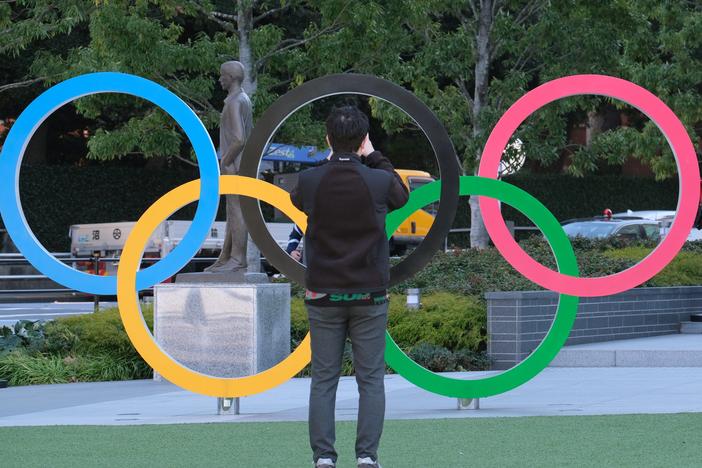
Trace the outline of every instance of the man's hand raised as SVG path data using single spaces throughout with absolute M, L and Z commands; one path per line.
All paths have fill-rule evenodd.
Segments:
M 370 154 L 375 151 L 375 150 L 370 139 L 368 135 L 366 135 L 361 147 L 361 156 L 366 157 Z

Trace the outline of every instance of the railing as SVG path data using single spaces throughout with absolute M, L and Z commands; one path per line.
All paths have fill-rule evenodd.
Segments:
M 448 239 L 450 234 L 463 233 L 470 233 L 471 228 L 457 228 L 449 230 L 449 235 L 446 236 L 444 244 L 444 250 L 445 252 L 449 250 L 448 245 Z M 538 227 L 530 226 L 516 226 L 509 229 L 515 232 L 520 231 L 534 231 L 538 232 L 540 231 Z
M 95 271 L 99 271 L 99 266 L 101 262 L 117 262 L 121 259 L 118 257 L 101 257 L 97 256 L 85 257 L 72 257 L 70 253 L 51 253 L 51 255 L 65 263 L 84 262 L 93 262 L 93 266 L 96 268 Z M 30 265 L 29 261 L 20 253 L 4 253 L 0 255 L 0 266 L 23 265 Z M 0 280 L 13 279 L 33 279 L 48 278 L 44 275 L 0 275 Z M 193 257 L 190 262 L 213 262 L 218 259 L 215 257 Z M 148 257 L 144 257 L 141 262 L 156 262 L 161 258 Z
M 55 288 L 51 289 L 11 289 L 13 290 L 0 289 L 0 298 L 4 295 L 18 295 L 71 293 L 71 295 L 80 296 L 93 297 L 96 310 L 99 308 L 100 296 L 75 290 L 68 288 Z M 101 262 L 118 262 L 120 257 L 102 257 L 98 256 L 82 257 L 73 257 L 71 252 L 56 252 L 51 254 L 57 259 L 65 263 L 88 262 L 92 262 L 93 271 L 99 272 Z M 30 264 L 26 258 L 20 253 L 0 253 L 0 266 L 25 265 Z M 0 275 L 0 281 L 11 280 L 23 280 L 48 279 L 47 276 L 39 274 L 33 274 L 29 275 Z M 469 233 L 471 228 L 457 228 L 451 229 L 445 239 L 444 246 L 444 251 L 448 251 L 449 246 L 448 239 L 450 234 L 465 233 Z M 189 261 L 194 263 L 203 262 L 212 263 L 218 259 L 214 257 L 194 257 Z M 510 228 L 514 231 L 540 231 L 537 227 L 522 226 Z M 161 258 L 144 257 L 141 262 L 156 262 Z M 153 292 L 153 287 L 141 290 L 140 294 L 146 291 Z
M 76 290 L 69 288 L 53 288 L 45 289 L 36 288 L 32 289 L 0 289 L 0 298 L 4 296 L 48 294 L 62 294 L 69 293 L 73 296 L 81 296 L 92 297 L 94 302 L 94 310 L 98 310 L 101 296 Z M 64 263 L 87 262 L 92 262 L 95 273 L 100 271 L 100 262 L 115 262 L 119 261 L 119 257 L 101 257 L 97 256 L 85 257 L 72 257 L 70 253 L 63 253 L 60 252 L 51 254 L 56 258 Z M 25 265 L 30 265 L 30 262 L 20 253 L 5 253 L 0 255 L 0 266 Z M 9 280 L 18 280 L 49 279 L 46 275 L 36 274 L 37 275 L 0 275 L 0 281 Z M 205 262 L 212 263 L 218 259 L 215 257 L 193 257 L 189 262 Z M 161 258 L 144 257 L 141 262 L 156 262 Z M 153 292 L 153 287 L 149 287 L 138 292 L 142 294 L 146 291 Z

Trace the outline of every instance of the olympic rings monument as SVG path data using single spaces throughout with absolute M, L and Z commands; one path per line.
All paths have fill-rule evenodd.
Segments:
M 290 279 L 304 286 L 304 267 L 289 257 L 274 241 L 265 227 L 258 202 L 262 201 L 277 207 L 304 231 L 307 218 L 291 204 L 287 192 L 257 178 L 261 155 L 275 132 L 288 115 L 316 99 L 337 94 L 363 94 L 385 100 L 406 112 L 426 134 L 439 162 L 440 179 L 413 191 L 406 206 L 388 214 L 386 221 L 388 236 L 413 211 L 440 199 L 438 215 L 423 243 L 391 270 L 391 285 L 410 277 L 427 264 L 449 230 L 461 195 L 479 195 L 486 228 L 498 250 L 517 271 L 538 285 L 559 294 L 556 315 L 543 341 L 522 361 L 505 371 L 488 377 L 461 379 L 431 372 L 410 359 L 386 333 L 386 364 L 414 384 L 438 395 L 467 399 L 491 396 L 508 391 L 532 379 L 552 361 L 566 341 L 575 320 L 580 297 L 602 297 L 632 289 L 659 273 L 678 253 L 692 227 L 700 197 L 700 176 L 694 147 L 684 127 L 672 110 L 654 94 L 628 81 L 607 75 L 575 75 L 554 79 L 530 91 L 515 102 L 498 121 L 486 143 L 477 176 L 461 176 L 461 167 L 445 128 L 427 106 L 402 87 L 371 75 L 343 74 L 324 76 L 300 85 L 275 101 L 258 120 L 244 149 L 239 175 L 220 175 L 215 150 L 207 132 L 193 111 L 173 93 L 146 79 L 129 74 L 106 72 L 82 75 L 54 85 L 37 98 L 22 112 L 9 132 L 0 157 L 0 173 L 9 183 L 0 184 L 0 211 L 9 235 L 30 263 L 48 277 L 72 289 L 103 295 L 116 294 L 123 326 L 136 349 L 156 373 L 186 390 L 219 398 L 233 398 L 260 393 L 281 384 L 294 376 L 311 361 L 309 335 L 283 360 L 239 377 L 213 375 L 190 368 L 163 349 L 152 335 L 142 317 L 137 292 L 158 284 L 181 269 L 198 250 L 215 218 L 220 194 L 242 195 L 241 210 L 252 239 L 269 261 Z M 638 264 L 617 274 L 597 278 L 580 278 L 573 248 L 558 221 L 538 200 L 522 190 L 497 179 L 500 158 L 514 131 L 533 112 L 556 99 L 585 94 L 605 95 L 633 105 L 655 122 L 668 140 L 676 160 L 680 187 L 676 217 L 670 231 L 656 249 Z M 44 119 L 58 107 L 81 96 L 106 92 L 128 93 L 150 100 L 172 116 L 187 134 L 197 157 L 201 178 L 182 185 L 165 194 L 144 212 L 127 238 L 116 276 L 101 277 L 77 271 L 54 258 L 37 240 L 27 224 L 20 204 L 18 183 L 20 163 L 29 139 Z M 157 225 L 185 204 L 195 201 L 199 202 L 190 228 L 173 252 L 151 266 L 139 271 L 144 245 Z M 554 254 L 558 271 L 553 271 L 532 259 L 512 238 L 501 215 L 498 200 L 508 204 L 523 212 L 543 232 Z

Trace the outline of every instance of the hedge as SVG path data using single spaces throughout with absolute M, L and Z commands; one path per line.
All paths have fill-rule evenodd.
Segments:
M 614 213 L 629 210 L 674 210 L 677 204 L 678 194 L 678 178 L 658 181 L 651 178 L 629 177 L 614 175 L 588 176 L 580 178 L 562 174 L 535 174 L 521 173 L 517 175 L 506 177 L 505 181 L 521 188 L 536 198 L 548 208 L 559 221 L 602 214 L 604 209 L 609 207 Z M 503 204 L 503 212 L 505 219 L 512 220 L 519 226 L 533 225 L 523 214 L 510 206 Z M 455 225 L 470 226 L 469 212 L 466 199 L 465 207 L 457 217 Z
M 486 324 L 486 309 L 479 301 L 472 297 L 443 292 L 421 296 L 422 307 L 418 310 L 408 310 L 405 306 L 406 296 L 397 294 L 391 295 L 388 317 L 388 330 L 398 346 L 414 360 L 428 369 L 437 372 L 472 370 L 484 370 L 490 368 L 490 361 L 485 352 L 487 335 Z M 293 347 L 297 346 L 309 330 L 303 298 L 293 297 L 291 305 L 291 338 Z M 353 375 L 351 342 L 347 339 L 342 362 L 342 375 Z M 310 376 L 309 364 L 297 376 Z
M 20 321 L 15 326 L 14 333 L 8 333 L 9 327 L 0 327 L 0 378 L 7 379 L 10 385 L 52 384 L 60 383 L 144 379 L 153 377 L 152 370 L 143 360 L 133 347 L 121 323 L 118 309 L 111 308 L 92 314 L 60 318 L 47 322 Z M 153 305 L 144 305 L 141 310 L 149 328 L 153 327 Z
M 67 236 L 69 226 L 73 224 L 125 221 L 136 221 L 146 208 L 168 191 L 183 183 L 199 177 L 197 170 L 186 168 L 168 169 L 157 171 L 135 167 L 99 164 L 79 168 L 60 165 L 22 165 L 20 181 L 20 192 L 25 215 L 37 237 L 49 251 L 69 251 L 70 242 Z M 565 175 L 539 174 L 521 174 L 504 179 L 537 197 L 560 220 L 599 214 L 605 208 L 610 208 L 616 212 L 628 209 L 675 209 L 678 191 L 677 179 L 659 182 L 652 179 L 614 176 L 592 176 L 577 178 Z M 463 197 L 454 224 L 455 228 L 470 226 L 467 199 Z M 505 218 L 516 221 L 518 226 L 530 224 L 525 217 L 510 207 L 504 206 Z M 171 219 L 192 220 L 197 204 L 192 203 L 174 214 Z M 220 203 L 217 220 L 225 220 L 225 203 Z M 267 214 L 272 209 L 264 204 L 264 210 Z M 456 241 L 459 236 L 452 236 L 451 240 Z
M 482 301 L 487 291 L 510 291 L 543 289 L 515 270 L 493 246 L 484 250 L 468 249 L 445 253 L 437 252 L 430 263 L 411 278 L 391 288 L 392 292 L 403 293 L 409 288 L 421 288 L 423 292 L 447 291 L 456 294 L 473 296 Z M 598 250 L 588 241 L 580 239 L 573 242 L 581 276 L 600 276 L 619 272 L 634 264 L 632 259 L 606 257 L 604 250 Z M 521 247 L 536 260 L 552 269 L 556 269 L 554 258 L 549 246 L 542 238 L 535 236 L 520 242 Z
M 702 242 L 695 242 L 679 253 L 676 256 L 664 269 L 645 284 L 652 286 L 687 286 L 702 285 L 702 253 L 697 247 L 702 245 Z M 622 249 L 607 251 L 606 255 L 613 259 L 624 260 L 632 262 L 638 262 L 650 253 L 653 248 L 642 246 L 635 246 Z
M 406 351 L 420 343 L 427 343 L 444 347 L 452 351 L 463 349 L 470 349 L 474 351 L 485 350 L 486 332 L 486 310 L 483 304 L 474 297 L 458 295 L 446 292 L 437 292 L 421 296 L 422 307 L 418 310 L 408 310 L 405 305 L 406 296 L 398 294 L 391 295 L 388 317 L 388 330 L 399 347 Z M 291 305 L 291 338 L 294 343 L 299 343 L 309 330 L 304 300 L 300 298 L 293 298 Z
M 8 380 L 11 385 L 49 384 L 70 382 L 143 379 L 152 378 L 152 370 L 137 353 L 123 328 L 117 308 L 109 308 L 93 314 L 59 318 L 49 322 L 21 321 L 12 329 L 0 327 L 0 377 Z M 392 296 L 389 314 L 389 328 L 398 345 L 421 364 L 435 371 L 449 371 L 489 368 L 489 361 L 484 353 L 486 334 L 486 317 L 484 308 L 476 299 L 445 293 L 426 296 L 423 300 L 424 307 L 418 311 L 408 311 L 404 305 L 404 296 Z M 309 329 L 303 299 L 293 298 L 291 310 L 291 346 L 296 348 Z M 353 375 L 351 346 L 347 343 L 343 361 L 343 375 Z M 153 327 L 153 305 L 144 305 L 141 310 L 149 328 Z M 298 375 L 309 375 L 309 366 Z

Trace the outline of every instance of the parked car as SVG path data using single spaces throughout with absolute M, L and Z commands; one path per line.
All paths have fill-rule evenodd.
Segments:
M 654 210 L 636 211 L 628 210 L 625 212 L 613 214 L 613 217 L 638 217 L 644 219 L 657 221 L 660 225 L 660 234 L 662 239 L 667 234 L 674 219 L 676 211 L 672 210 Z M 693 228 L 687 238 L 688 241 L 702 240 L 702 229 Z
M 659 241 L 661 232 L 660 224 L 656 221 L 638 218 L 628 217 L 614 217 L 608 218 L 566 221 L 563 225 L 563 229 L 569 237 L 583 237 L 593 239 L 618 238 L 632 240 L 650 240 Z

